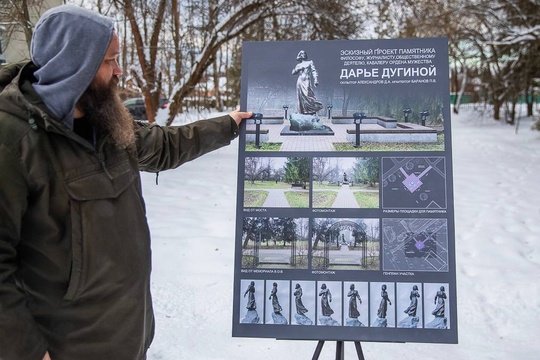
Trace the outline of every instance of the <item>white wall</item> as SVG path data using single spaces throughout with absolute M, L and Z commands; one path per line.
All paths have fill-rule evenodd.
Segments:
M 2 47 L 1 51 L 5 52 L 0 54 L 0 63 L 4 62 L 4 61 L 9 63 L 16 62 L 29 58 L 28 45 L 26 41 L 25 36 L 20 28 L 12 32 L 10 39 L 2 39 Z M 42 6 L 30 9 L 31 10 L 30 19 L 31 17 L 31 22 L 35 24 L 39 18 L 44 12 L 52 7 L 65 3 L 65 0 L 43 0 Z M 2 35 L 2 28 L 0 25 L 0 38 Z

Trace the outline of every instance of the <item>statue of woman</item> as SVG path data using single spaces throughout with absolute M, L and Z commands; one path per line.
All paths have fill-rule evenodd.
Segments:
M 357 290 L 355 290 L 355 286 L 356 285 L 352 284 L 350 286 L 350 290 L 346 296 L 350 297 L 349 302 L 349 318 L 357 318 L 361 315 L 360 314 L 357 307 L 357 298 L 361 305 L 362 301 Z
M 248 301 L 246 307 L 249 310 L 255 310 L 256 308 L 255 295 L 255 285 L 254 281 L 251 281 L 251 282 L 244 294 L 244 298 L 248 293 Z
M 282 308 L 279 303 L 279 301 L 277 295 L 277 283 L 275 282 L 274 281 L 273 286 L 269 299 L 270 300 L 272 300 L 272 304 L 274 313 L 279 314 L 281 314 Z
M 384 283 L 381 288 L 381 298 L 382 298 L 378 309 L 377 314 L 379 318 L 386 318 L 387 312 L 387 307 L 388 305 L 392 305 L 390 299 L 388 298 L 387 287 Z
M 302 291 L 300 284 L 296 284 L 295 289 L 295 293 L 294 291 L 296 310 L 297 314 L 302 315 L 308 312 L 308 311 L 303 304 L 301 299 L 303 294 Z
M 322 315 L 325 316 L 331 316 L 334 312 L 331 308 L 329 303 L 332 301 L 331 291 L 327 288 L 326 284 L 323 283 L 321 286 L 321 291 L 319 292 L 319 296 L 321 296 L 321 305 Z
M 418 303 L 418 298 L 420 298 L 420 296 L 417 285 L 414 285 L 412 290 L 410 294 L 410 303 L 409 307 L 403 311 L 410 316 L 411 316 L 415 317 L 416 315 Z
M 445 289 L 444 286 L 441 286 L 434 299 L 434 302 L 436 305 L 435 309 L 432 311 L 432 315 L 436 317 L 444 317 L 445 315 L 445 300 L 447 297 L 445 293 Z
M 298 63 L 292 71 L 293 76 L 298 74 L 296 89 L 297 87 L 297 95 L 298 109 L 299 113 L 313 115 L 323 108 L 322 103 L 316 99 L 313 89 L 313 85 L 315 88 L 318 84 L 318 73 L 314 65 L 313 61 L 309 60 L 307 54 L 303 49 L 298 54 L 296 59 Z

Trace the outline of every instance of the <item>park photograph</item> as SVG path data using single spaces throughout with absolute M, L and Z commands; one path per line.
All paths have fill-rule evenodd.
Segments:
M 243 219 L 242 234 L 242 259 L 241 257 L 242 268 L 304 269 L 308 269 L 308 262 L 309 244 L 308 240 L 309 222 L 308 218 L 264 217 L 246 217 Z
M 380 270 L 380 228 L 378 219 L 336 218 L 316 218 L 312 219 L 311 234 L 311 251 L 310 256 L 312 269 L 351 270 Z
M 313 157 L 312 174 L 313 181 L 312 188 L 312 208 L 379 208 L 379 159 L 375 157 Z
M 244 198 L 243 207 L 292 208 L 309 208 L 309 200 L 310 159 L 305 157 L 245 157 Z

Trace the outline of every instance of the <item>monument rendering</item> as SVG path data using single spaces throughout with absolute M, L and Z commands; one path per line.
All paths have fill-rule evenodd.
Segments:
M 277 294 L 278 290 L 277 291 L 278 284 L 274 281 L 273 286 L 269 298 L 272 302 L 273 310 L 272 317 L 274 324 L 288 324 L 287 319 L 281 314 L 282 308 L 279 302 Z
M 377 313 L 377 317 L 375 321 L 373 322 L 372 326 L 375 327 L 387 327 L 387 321 L 386 317 L 387 315 L 388 305 L 392 305 L 387 292 L 387 287 L 384 283 L 381 287 L 381 299 L 379 307 Z
M 331 316 L 334 312 L 329 303 L 332 301 L 332 295 L 330 291 L 327 287 L 325 283 L 323 283 L 320 290 L 319 295 L 321 298 L 321 311 L 322 315 L 319 319 L 319 324 L 329 326 L 340 326 L 339 322 L 332 318 Z
M 357 303 L 358 302 L 362 305 L 362 300 L 358 292 L 355 288 L 354 284 L 350 284 L 350 290 L 347 295 L 349 298 L 349 318 L 346 319 L 346 326 L 357 326 L 361 327 L 366 326 L 358 320 L 360 314 Z
M 398 323 L 398 327 L 411 328 L 416 328 L 420 320 L 417 316 L 418 300 L 420 298 L 420 294 L 418 290 L 418 286 L 414 285 L 411 292 L 409 297 L 410 299 L 410 305 L 403 311 L 409 316 Z
M 318 73 L 312 60 L 309 60 L 307 53 L 302 49 L 298 54 L 296 59 L 298 63 L 294 68 L 292 72 L 293 75 L 298 75 L 296 86 L 297 96 L 297 109 L 300 114 L 311 115 L 315 115 L 319 110 L 323 109 L 323 104 L 316 99 L 313 88 L 318 86 Z
M 436 317 L 432 321 L 426 324 L 426 328 L 441 329 L 447 329 L 447 324 L 448 322 L 445 316 L 445 309 L 446 305 L 445 300 L 447 297 L 445 291 L 445 287 L 441 286 L 434 299 L 434 303 L 436 306 L 432 313 Z
M 240 323 L 259 323 L 260 319 L 256 310 L 255 291 L 255 282 L 251 280 L 250 284 L 244 294 L 244 297 L 248 296 L 246 307 L 248 311 L 245 316 Z
M 308 309 L 303 305 L 302 301 L 302 297 L 303 293 L 300 284 L 297 283 L 295 286 L 295 290 L 293 295 L 295 296 L 295 300 L 296 312 L 294 316 L 297 324 L 302 325 L 313 325 L 313 323 L 311 319 L 310 320 L 307 316 L 303 315 L 308 312 Z
M 292 113 L 289 118 L 290 122 L 290 127 L 285 127 L 280 135 L 334 135 L 332 129 L 320 122 L 317 112 L 323 109 L 323 105 L 315 96 L 314 89 L 318 84 L 318 73 L 312 60 L 309 60 L 306 52 L 302 49 L 298 54 L 296 59 L 298 63 L 292 71 L 292 75 L 298 75 L 296 86 L 297 101 L 297 113 Z

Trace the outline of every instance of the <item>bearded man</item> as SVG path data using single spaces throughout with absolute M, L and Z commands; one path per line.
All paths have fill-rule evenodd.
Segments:
M 0 360 L 133 360 L 144 359 L 154 333 L 154 321 L 150 291 L 151 254 L 149 233 L 139 171 L 156 172 L 176 167 L 201 155 L 228 144 L 237 134 L 240 122 L 252 113 L 234 111 L 228 115 L 179 127 L 162 127 L 135 123 L 119 99 L 116 88 L 117 78 L 123 73 L 118 64 L 119 44 L 111 19 L 73 5 L 63 5 L 47 11 L 36 24 L 32 40 L 30 62 L 3 67 L 0 74 Z

